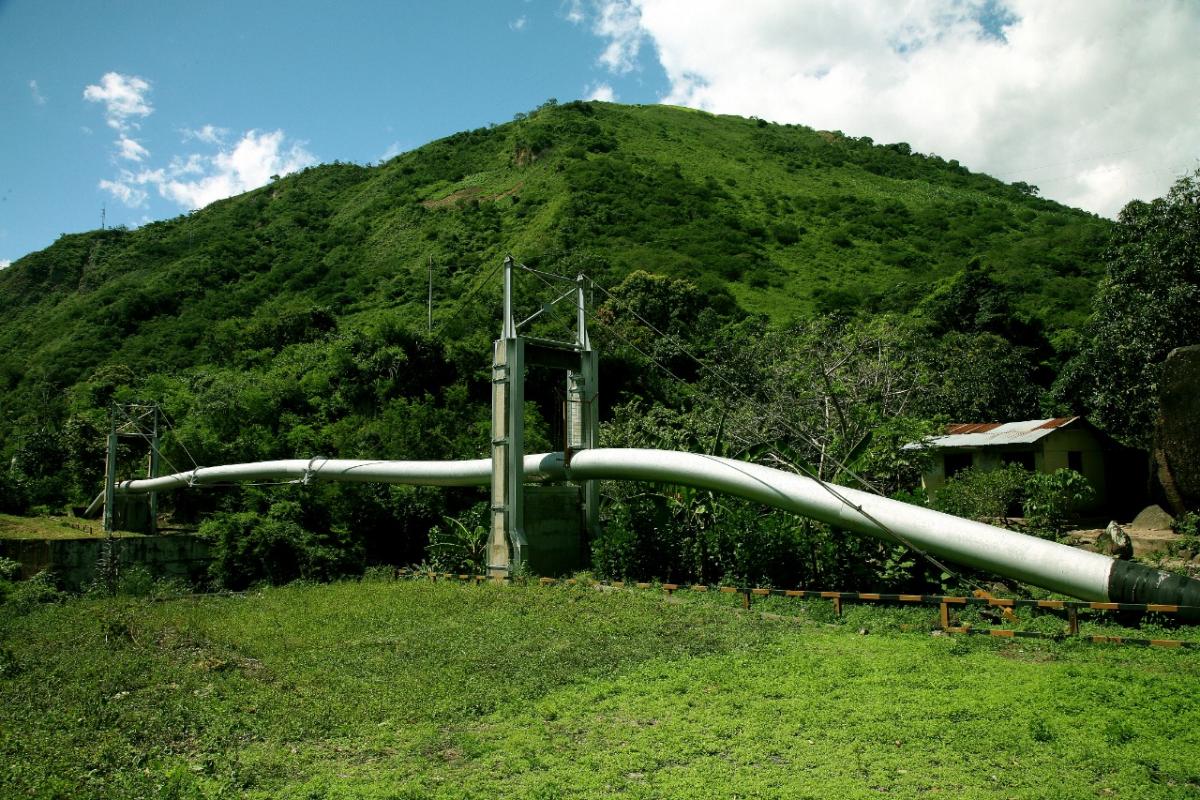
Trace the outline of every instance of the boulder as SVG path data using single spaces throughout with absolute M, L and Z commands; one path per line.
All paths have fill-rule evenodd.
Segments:
M 1151 505 L 1143 509 L 1130 524 L 1130 528 L 1138 530 L 1171 530 L 1175 519 L 1159 505 Z
M 1200 509 L 1200 387 L 1200 344 L 1172 350 L 1163 364 L 1159 382 L 1159 411 L 1154 438 L 1154 456 L 1158 481 L 1168 502 L 1178 514 L 1187 509 Z

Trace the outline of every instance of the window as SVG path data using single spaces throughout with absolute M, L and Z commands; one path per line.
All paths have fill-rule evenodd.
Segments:
M 1083 455 L 1082 451 L 1077 451 L 1073 450 L 1067 452 L 1068 468 L 1082 474 L 1083 472 Z
M 949 479 L 959 472 L 971 467 L 973 463 L 973 454 L 970 452 L 948 452 L 944 454 L 944 474 L 946 479 Z

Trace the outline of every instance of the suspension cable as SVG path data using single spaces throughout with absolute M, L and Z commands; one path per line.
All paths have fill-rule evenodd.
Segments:
M 744 400 L 757 406 L 757 402 L 733 382 L 722 374 L 713 366 L 703 361 L 679 343 L 678 350 Z M 589 277 L 591 283 L 610 299 L 620 304 L 636 319 L 662 339 L 668 339 L 667 335 L 610 292 L 601 284 L 595 282 Z M 854 479 L 870 492 L 883 496 L 878 488 L 868 481 L 831 453 L 824 454 L 834 465 Z M 818 449 L 823 448 L 814 438 L 792 426 L 781 414 L 773 413 L 768 408 L 767 416 L 798 438 Z M 775 453 L 785 464 L 789 462 Z
M 772 454 L 781 461 L 809 477 L 841 503 L 855 511 L 896 541 L 944 572 L 954 576 L 977 589 L 984 589 L 978 582 L 958 572 L 893 530 L 859 505 L 852 502 L 827 482 L 822 479 L 802 464 L 793 464 L 772 450 Z M 682 379 L 627 338 L 620 334 L 612 325 L 597 317 L 596 320 L 608 330 L 672 378 L 690 391 L 717 403 L 728 411 L 727 405 L 707 395 Z M 660 336 L 666 335 L 635 314 L 643 324 Z M 705 369 L 709 367 L 695 357 L 687 354 Z M 860 478 L 857 478 L 877 494 L 881 494 Z M 731 387 L 745 398 L 744 393 L 738 391 L 736 386 L 730 383 Z M 600 285 L 602 292 L 612 298 L 610 293 Z M 558 316 L 557 312 L 551 309 L 550 313 Z M 850 470 L 846 469 L 849 474 L 853 474 Z
M 477 282 L 449 316 L 445 318 L 434 332 L 433 337 L 438 339 L 446 326 L 453 320 L 458 319 L 460 314 L 466 306 L 469 301 L 477 294 L 479 290 L 491 280 L 503 265 L 502 261 L 495 265 L 489 273 L 482 280 Z

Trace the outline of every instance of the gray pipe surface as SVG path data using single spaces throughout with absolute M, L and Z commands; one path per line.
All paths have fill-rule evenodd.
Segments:
M 759 465 L 712 456 L 664 450 L 599 448 L 575 452 L 566 468 L 561 453 L 527 455 L 524 461 L 526 480 L 638 480 L 691 486 L 741 497 L 889 542 L 910 544 L 936 556 L 1086 600 L 1200 606 L 1200 582 L 1109 557 L 845 487 L 823 484 L 810 478 Z M 215 483 L 263 480 L 376 482 L 440 486 L 483 486 L 491 482 L 491 459 L 455 461 L 393 461 L 314 458 L 250 463 L 204 468 L 163 477 L 121 482 L 116 489 L 123 493 L 140 493 Z

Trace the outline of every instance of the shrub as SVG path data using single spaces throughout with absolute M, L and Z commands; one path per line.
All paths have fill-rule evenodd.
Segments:
M 27 489 L 16 472 L 8 470 L 0 470 L 0 512 L 20 515 L 27 512 L 29 501 Z
M 0 580 L 7 581 L 11 581 L 19 573 L 20 567 L 20 563 L 14 560 L 3 557 L 0 557 Z
M 1026 484 L 1026 496 L 1023 506 L 1026 522 L 1033 534 L 1048 538 L 1058 538 L 1068 530 L 1069 524 L 1079 507 L 1094 498 L 1094 491 L 1084 475 L 1070 469 L 1060 469 L 1051 474 L 1037 473 L 1029 475 Z
M 316 534 L 301 525 L 299 504 L 287 501 L 273 503 L 266 516 L 253 512 L 217 513 L 200 525 L 199 535 L 213 544 L 214 559 L 209 568 L 209 575 L 217 585 L 236 590 L 244 589 L 259 580 L 280 585 L 297 579 L 326 580 L 362 570 L 363 550 L 361 544 L 351 540 L 344 530 L 336 528 L 325 534 Z
M 482 574 L 486 568 L 488 539 L 487 526 L 487 504 L 481 502 L 458 518 L 445 517 L 442 525 L 436 526 L 430 530 L 426 553 L 428 564 L 436 571 L 443 572 L 466 573 L 475 575 Z
M 973 468 L 965 469 L 947 480 L 946 484 L 937 492 L 933 505 L 937 510 L 957 516 L 980 520 L 1004 519 L 1025 497 L 1025 488 L 1029 473 L 1017 465 L 1010 465 L 1000 469 L 988 471 Z
M 50 571 L 41 571 L 28 580 L 12 584 L 5 599 L 6 604 L 19 613 L 26 613 L 39 605 L 61 602 L 67 595 L 59 589 L 56 577 Z
M 117 588 L 117 593 L 127 596 L 136 597 L 149 597 L 155 590 L 155 579 L 149 570 L 143 565 L 138 564 L 131 567 L 120 575 Z
M 1200 537 L 1200 515 L 1192 511 L 1187 511 L 1175 518 L 1172 527 L 1175 532 L 1186 537 Z

